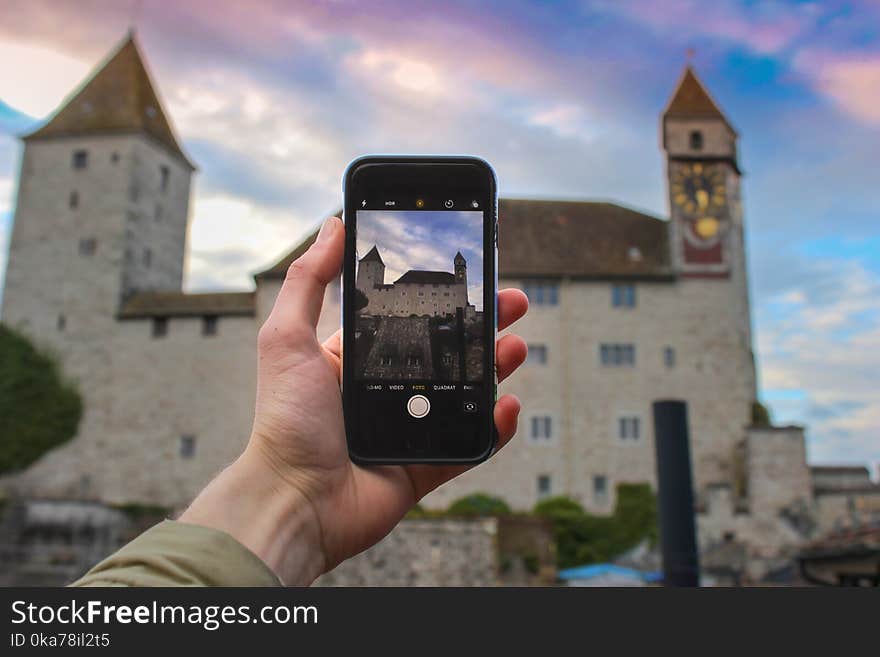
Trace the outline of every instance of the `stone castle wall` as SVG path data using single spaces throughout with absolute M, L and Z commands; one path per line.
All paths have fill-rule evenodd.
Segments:
M 370 301 L 363 312 L 367 314 L 406 317 L 411 315 L 424 316 L 438 316 L 454 314 L 456 308 L 468 306 L 467 289 L 464 284 L 421 284 L 400 283 L 377 287 L 362 289 Z
M 497 520 L 490 518 L 482 520 L 404 520 L 384 539 L 368 550 L 342 563 L 334 570 L 318 579 L 316 584 L 322 586 L 490 586 L 497 585 L 499 577 L 499 564 L 497 542 Z

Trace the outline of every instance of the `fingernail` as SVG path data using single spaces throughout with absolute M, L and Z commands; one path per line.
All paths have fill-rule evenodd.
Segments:
M 316 240 L 317 244 L 325 241 L 331 237 L 335 231 L 336 227 L 336 222 L 335 217 L 330 217 L 323 223 Z

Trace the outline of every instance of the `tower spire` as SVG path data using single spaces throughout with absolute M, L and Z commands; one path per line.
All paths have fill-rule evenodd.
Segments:
M 697 76 L 691 63 L 690 58 L 685 67 L 674 92 L 671 97 L 663 113 L 663 118 L 695 119 L 699 118 L 720 119 L 733 131 L 732 126 Z
M 118 47 L 71 95 L 43 126 L 26 136 L 26 140 L 68 136 L 77 136 L 106 133 L 142 132 L 185 162 L 190 168 L 194 167 L 182 150 L 161 103 L 145 65 L 132 27 Z

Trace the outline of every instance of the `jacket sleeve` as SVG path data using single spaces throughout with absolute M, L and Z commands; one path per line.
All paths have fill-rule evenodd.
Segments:
M 167 520 L 148 530 L 95 566 L 71 585 L 75 587 L 104 586 L 170 587 L 175 586 L 250 586 L 257 587 L 280 586 L 280 582 L 271 570 L 254 554 L 225 532 L 200 526 Z

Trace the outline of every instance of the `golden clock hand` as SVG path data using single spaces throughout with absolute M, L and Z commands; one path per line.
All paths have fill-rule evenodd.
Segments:
M 698 189 L 695 194 L 696 200 L 700 209 L 704 210 L 708 207 L 709 197 L 708 193 L 703 189 Z

